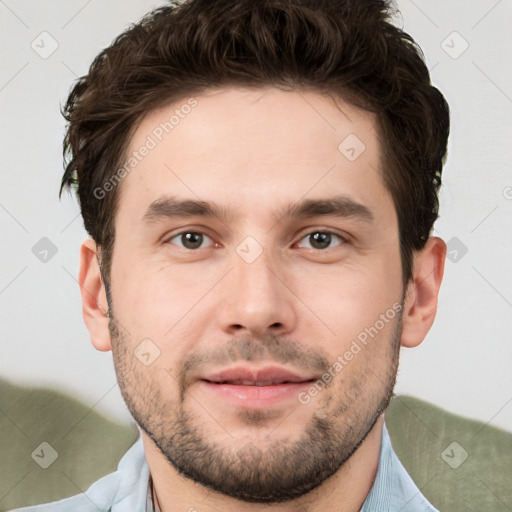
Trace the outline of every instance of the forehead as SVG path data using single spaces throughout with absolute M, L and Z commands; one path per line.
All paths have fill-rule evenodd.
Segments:
M 256 88 L 233 87 L 208 90 L 193 97 L 186 97 L 148 113 L 138 126 L 129 144 L 124 163 L 125 172 L 120 193 L 118 213 L 143 209 L 160 196 L 166 194 L 185 198 L 210 199 L 220 204 L 228 203 L 247 215 L 272 203 L 278 208 L 277 198 L 292 200 L 309 196 L 325 196 L 334 192 L 350 195 L 360 202 L 366 202 L 373 197 L 386 195 L 380 168 L 380 149 L 376 129 L 376 115 L 353 106 L 340 99 L 309 90 L 283 91 L 272 87 Z

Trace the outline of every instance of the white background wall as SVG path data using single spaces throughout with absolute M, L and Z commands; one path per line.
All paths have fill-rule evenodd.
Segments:
M 150 0 L 66 0 L 1 0 L 0 5 L 0 102 L 1 106 L 0 203 L 0 276 L 1 376 L 18 383 L 43 385 L 65 390 L 102 411 L 126 421 L 130 419 L 117 386 L 110 353 L 99 353 L 91 346 L 82 318 L 77 276 L 79 244 L 86 236 L 75 199 L 65 195 L 59 203 L 58 191 L 62 170 L 61 145 L 64 123 L 59 110 L 75 77 L 85 74 L 93 57 L 130 23 L 161 2 Z M 447 240 L 453 261 L 447 261 L 437 320 L 424 343 L 415 349 L 403 349 L 396 392 L 420 397 L 457 413 L 482 420 L 512 431 L 512 275 L 510 268 L 512 261 L 512 77 L 510 54 L 512 47 L 512 2 L 508 0 L 414 0 L 401 0 L 398 4 L 403 16 L 399 21 L 423 48 L 434 82 L 446 96 L 452 110 L 452 131 L 441 197 L 441 218 L 436 225 L 436 234 Z M 36 258 L 31 249 L 43 237 L 50 238 L 58 252 L 45 263 Z M 42 53 L 49 52 L 54 44 L 59 46 L 48 58 L 42 58 L 30 45 Z

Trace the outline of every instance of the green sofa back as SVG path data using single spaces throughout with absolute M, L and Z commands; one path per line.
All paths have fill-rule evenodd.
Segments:
M 136 424 L 127 425 L 114 422 L 97 413 L 94 409 L 62 393 L 46 389 L 21 387 L 0 379 L 0 451 L 2 459 L 0 474 L 0 510 L 4 511 L 18 507 L 57 500 L 85 491 L 94 481 L 116 469 L 118 461 L 139 436 Z M 386 413 L 386 421 L 394 449 L 405 467 L 423 494 L 441 511 L 510 512 L 512 507 L 512 434 L 488 425 L 452 414 L 426 402 L 407 396 L 395 396 Z

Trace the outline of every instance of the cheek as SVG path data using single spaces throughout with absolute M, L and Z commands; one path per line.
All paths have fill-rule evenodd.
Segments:
M 119 266 L 117 274 L 113 276 L 113 286 L 117 314 L 123 314 L 131 324 L 152 325 L 156 319 L 161 319 L 162 313 L 166 311 L 172 313 L 174 307 L 178 306 L 181 301 L 175 300 L 182 290 L 178 276 L 171 276 L 170 272 L 164 272 L 153 265 L 131 262 Z
M 162 349 L 162 356 L 166 353 L 165 347 L 172 345 L 172 351 L 175 355 L 187 350 L 187 344 L 196 338 L 204 322 L 198 322 L 198 318 L 206 319 L 208 313 L 205 309 L 212 299 L 208 293 L 222 275 L 221 269 L 208 268 L 204 265 L 200 267 L 192 265 L 147 265 L 132 265 L 130 272 L 119 271 L 113 284 L 113 292 L 114 308 L 116 316 L 129 332 L 135 345 L 145 339 L 150 339 Z
M 307 328 L 321 332 L 331 347 L 341 350 L 361 333 L 378 323 L 379 332 L 388 333 L 390 321 L 395 316 L 397 304 L 401 297 L 401 283 L 399 274 L 384 270 L 384 265 L 372 264 L 373 265 L 332 268 L 326 268 L 307 279 L 296 280 L 296 293 L 304 302 L 310 311 L 307 315 Z M 387 321 L 382 327 L 380 317 L 388 312 Z

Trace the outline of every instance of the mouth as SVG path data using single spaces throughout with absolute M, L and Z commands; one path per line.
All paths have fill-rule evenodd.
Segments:
M 267 366 L 258 368 L 238 366 L 236 367 L 228 368 L 218 372 L 211 373 L 201 378 L 212 383 L 224 384 L 260 386 L 276 385 L 286 383 L 295 383 L 315 380 L 315 375 L 303 373 L 279 366 Z
M 198 380 L 208 392 L 214 394 L 217 400 L 239 407 L 258 409 L 267 408 L 287 400 L 296 398 L 299 392 L 311 384 L 318 378 L 314 375 L 301 373 L 281 367 L 273 367 L 259 368 L 237 367 L 206 375 Z

